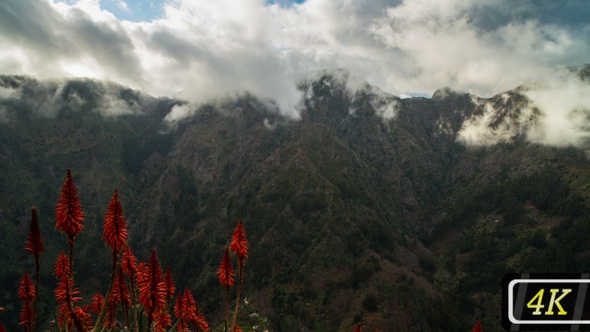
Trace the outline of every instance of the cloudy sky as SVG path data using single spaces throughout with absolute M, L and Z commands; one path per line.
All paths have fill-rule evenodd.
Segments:
M 309 71 L 318 69 L 347 68 L 351 73 L 388 92 L 401 96 L 429 96 L 437 89 L 445 86 L 487 97 L 524 84 L 552 89 L 557 84 L 562 89 L 562 81 L 550 81 L 549 76 L 568 80 L 565 68 L 590 63 L 590 4 L 586 0 L 304 0 L 20 0 L 1 0 L 0 5 L 0 73 L 32 75 L 41 78 L 90 77 L 118 82 L 157 96 L 173 96 L 197 102 L 245 91 L 276 100 L 284 114 L 295 114 L 300 94 L 296 89 L 295 81 Z M 581 90 L 569 93 L 587 95 L 588 90 Z

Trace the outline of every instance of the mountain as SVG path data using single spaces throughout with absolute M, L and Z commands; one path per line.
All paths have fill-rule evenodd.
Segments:
M 178 285 L 190 287 L 214 327 L 223 320 L 223 295 L 215 272 L 237 219 L 243 218 L 251 248 L 245 272 L 245 295 L 253 311 L 268 318 L 268 327 L 275 331 L 351 331 L 360 320 L 367 330 L 466 331 L 480 318 L 486 331 L 500 331 L 501 278 L 507 272 L 577 272 L 589 270 L 590 219 L 586 218 L 590 196 L 590 165 L 583 149 L 550 147 L 528 142 L 527 133 L 544 115 L 531 103 L 522 87 L 487 99 L 443 88 L 429 98 L 400 99 L 367 84 L 357 84 L 343 71 L 316 71 L 298 84 L 303 96 L 300 120 L 279 117 L 272 104 L 249 94 L 197 106 L 169 98 L 155 98 L 112 83 L 83 79 L 44 81 L 18 76 L 0 76 L 0 241 L 3 265 L 0 269 L 2 290 L 0 320 L 16 325 L 16 289 L 23 270 L 33 268 L 22 248 L 28 228 L 29 207 L 37 205 L 48 250 L 42 259 L 43 317 L 52 316 L 53 263 L 59 251 L 67 249 L 62 235 L 54 230 L 53 212 L 66 169 L 71 167 L 87 220 L 77 244 L 77 279 L 84 297 L 104 288 L 109 252 L 101 242 L 102 222 L 113 188 L 118 187 L 129 226 L 130 244 L 142 261 L 157 247 L 162 263 L 172 269 Z M 188 116 L 171 119 L 173 110 L 186 112 Z

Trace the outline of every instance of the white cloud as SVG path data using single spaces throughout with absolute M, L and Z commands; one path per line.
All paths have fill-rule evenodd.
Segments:
M 418 91 L 432 91 L 444 86 L 485 96 L 490 96 L 536 79 L 545 72 L 548 67 L 563 63 L 566 54 L 571 51 L 579 53 L 580 49 L 589 50 L 588 40 L 575 40 L 566 29 L 551 25 L 542 25 L 533 19 L 524 21 L 513 21 L 489 31 L 483 30 L 476 26 L 473 19 L 470 15 L 479 2 L 454 0 L 435 2 L 428 0 L 416 0 L 387 10 L 387 16 L 379 19 L 370 28 L 371 33 L 387 48 L 401 52 L 400 60 L 412 76 L 406 83 L 406 89 Z
M 262 0 L 169 0 L 164 6 L 163 17 L 149 22 L 122 21 L 101 7 L 99 0 L 80 0 L 70 4 L 48 0 L 3 1 L 0 5 L 0 73 L 33 75 L 41 77 L 86 76 L 114 81 L 151 94 L 184 98 L 194 105 L 214 99 L 249 92 L 266 99 L 275 100 L 282 114 L 294 118 L 299 116 L 298 105 L 301 95 L 294 82 L 307 70 L 343 68 L 388 92 L 397 95 L 427 95 L 444 86 L 482 96 L 489 96 L 523 85 L 545 80 L 551 68 L 582 64 L 590 53 L 590 26 L 584 13 L 584 1 L 572 0 L 565 9 L 547 2 L 496 0 L 308 0 L 301 4 L 283 6 Z M 531 94 L 530 98 L 544 107 L 543 112 L 549 115 L 562 112 Z M 383 111 L 384 115 L 396 114 L 392 109 Z M 548 128 L 543 135 L 550 136 Z
M 457 134 L 457 141 L 469 146 L 487 146 L 502 142 L 508 142 L 519 136 L 525 137 L 530 142 L 559 147 L 571 146 L 582 147 L 587 147 L 590 142 L 590 84 L 581 80 L 576 73 L 570 71 L 566 74 L 555 72 L 536 82 L 531 82 L 527 87 L 520 90 L 525 99 L 516 103 L 508 93 L 484 101 L 473 96 L 472 101 L 481 114 L 472 117 L 463 123 L 461 130 Z
M 130 10 L 128 4 L 123 0 L 117 0 L 116 3 L 117 7 L 122 10 L 128 12 Z
M 11 88 L 9 87 L 0 86 L 0 100 L 5 99 L 17 99 L 21 96 L 20 90 Z M 0 78 L 0 84 L 2 84 L 2 80 Z
M 386 121 L 394 119 L 398 112 L 398 102 L 390 95 L 385 94 L 376 94 L 371 103 L 372 107 L 375 109 L 377 115 L 381 117 Z
M 93 111 L 107 117 L 115 117 L 125 115 L 138 114 L 142 111 L 140 104 L 149 104 L 149 98 L 138 94 L 130 98 L 122 98 L 120 86 L 109 83 L 84 79 L 74 80 L 49 80 L 39 81 L 25 77 L 13 80 L 5 81 L 0 77 L 0 101 L 8 99 L 20 99 L 26 90 L 26 97 L 19 100 L 29 106 L 35 116 L 50 118 L 56 117 L 61 110 L 65 109 L 76 112 L 92 107 Z M 2 109 L 2 117 L 4 122 L 10 120 L 10 106 Z
M 185 105 L 174 105 L 169 113 L 165 116 L 164 121 L 168 123 L 169 125 L 174 126 L 181 120 L 189 116 L 195 112 L 194 108 L 193 110 L 189 105 L 183 104 Z
M 535 86 L 525 93 L 532 101 L 543 113 L 538 125 L 528 132 L 528 139 L 533 142 L 555 146 L 587 146 L 590 141 L 590 84 L 581 81 L 572 75 L 562 77 L 554 76 Z
M 525 100 L 519 102 L 513 100 L 511 95 L 505 93 L 492 99 L 482 99 L 472 96 L 472 103 L 475 105 L 477 114 L 466 120 L 457 134 L 457 141 L 467 146 L 474 146 L 476 147 L 493 145 L 502 142 L 509 142 L 515 138 L 524 135 L 535 126 L 538 119 L 538 111 Z M 446 130 L 443 126 L 442 131 Z

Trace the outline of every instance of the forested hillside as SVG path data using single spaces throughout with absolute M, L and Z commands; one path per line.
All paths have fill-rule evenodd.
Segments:
M 16 329 L 20 307 L 15 294 L 22 272 L 33 268 L 22 249 L 29 226 L 31 205 L 37 206 L 47 250 L 42 262 L 40 326 L 48 326 L 55 308 L 53 265 L 60 250 L 68 250 L 55 226 L 54 213 L 65 170 L 71 168 L 86 217 L 85 229 L 76 241 L 77 282 L 85 300 L 108 280 L 110 252 L 101 241 L 103 219 L 113 190 L 118 188 L 130 231 L 129 243 L 139 258 L 145 261 L 156 247 L 161 261 L 173 271 L 178 285 L 192 289 L 212 327 L 223 324 L 223 294 L 215 271 L 237 219 L 242 218 L 251 244 L 242 293 L 255 313 L 267 318 L 273 331 L 352 331 L 359 321 L 367 331 L 467 331 L 480 318 L 486 331 L 501 331 L 501 278 L 507 272 L 581 272 L 590 270 L 590 220 L 588 216 L 590 193 L 590 163 L 582 147 L 548 147 L 528 142 L 526 132 L 542 115 L 519 89 L 486 99 L 447 89 L 438 90 L 432 97 L 399 99 L 367 84 L 351 88 L 346 72 L 321 72 L 299 82 L 303 97 L 300 120 L 281 118 L 270 103 L 248 94 L 197 107 L 180 100 L 153 97 L 113 84 L 84 79 L 59 82 L 0 75 L 0 286 L 0 321 Z M 177 108 L 190 109 L 188 116 L 171 120 L 170 112 Z M 479 136 L 467 135 L 474 124 L 486 132 Z M 491 111 L 493 119 L 482 126 L 478 119 Z

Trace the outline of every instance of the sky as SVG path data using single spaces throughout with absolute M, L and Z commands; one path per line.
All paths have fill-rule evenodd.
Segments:
M 566 117 L 576 110 L 589 108 L 586 97 L 590 92 L 571 77 L 567 68 L 590 63 L 590 3 L 585 0 L 304 0 L 25 0 L 2 0 L 0 4 L 0 74 L 22 74 L 42 78 L 89 77 L 117 82 L 155 96 L 170 96 L 198 103 L 246 91 L 276 101 L 282 115 L 298 118 L 301 93 L 296 87 L 297 81 L 314 70 L 345 68 L 353 75 L 397 96 L 429 96 L 443 86 L 487 97 L 524 85 L 530 86 L 544 112 Z M 583 96 L 567 110 L 554 99 L 560 97 L 565 85 L 570 96 Z

